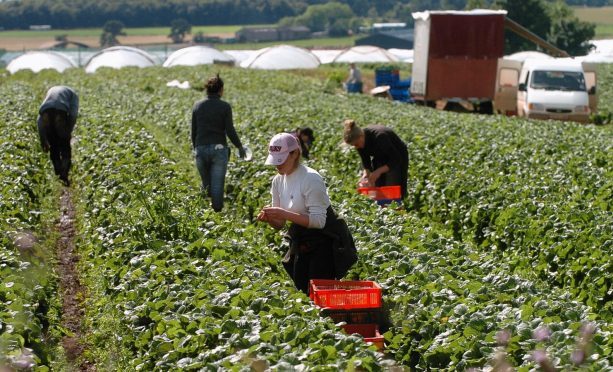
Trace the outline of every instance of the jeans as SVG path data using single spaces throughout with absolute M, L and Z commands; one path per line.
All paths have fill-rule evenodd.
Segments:
M 204 194 L 210 196 L 212 200 L 212 207 L 217 213 L 223 208 L 224 188 L 225 178 L 229 156 L 229 148 L 220 144 L 208 144 L 202 145 L 196 147 L 196 166 L 200 175 L 202 183 L 202 190 Z

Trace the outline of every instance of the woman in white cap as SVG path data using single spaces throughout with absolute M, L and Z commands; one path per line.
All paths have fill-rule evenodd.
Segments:
M 288 220 L 291 224 L 288 230 L 290 241 L 290 249 L 283 260 L 284 267 L 292 278 L 297 288 L 308 294 L 309 279 L 333 279 L 342 277 L 357 259 L 357 255 L 339 259 L 339 255 L 335 258 L 335 232 L 330 229 L 338 219 L 332 208 L 324 181 L 318 172 L 300 163 L 301 153 L 300 144 L 294 135 L 287 133 L 280 133 L 273 137 L 269 145 L 269 156 L 264 164 L 276 166 L 278 173 L 272 180 L 272 205 L 262 209 L 258 216 L 258 220 L 265 222 L 277 229 L 283 228 Z

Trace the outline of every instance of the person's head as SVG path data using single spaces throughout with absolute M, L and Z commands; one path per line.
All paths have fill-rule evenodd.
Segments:
M 315 139 L 313 130 L 309 127 L 306 127 L 302 128 L 298 128 L 296 129 L 296 133 L 297 135 L 300 139 L 307 147 L 307 148 L 311 146 Z
M 300 146 L 296 137 L 289 133 L 280 133 L 273 136 L 269 144 L 269 155 L 266 160 L 265 165 L 272 165 L 276 166 L 277 170 L 280 174 L 291 174 L 298 166 L 300 161 L 301 151 Z
M 350 63 L 350 67 L 351 69 L 355 69 L 356 66 L 355 63 Z
M 355 148 L 360 149 L 364 147 L 365 138 L 363 130 L 357 125 L 355 121 L 351 119 L 344 120 L 344 141 L 348 144 L 354 146 Z
M 224 83 L 219 74 L 215 74 L 217 75 L 208 79 L 205 86 L 206 88 L 207 95 L 217 95 L 221 96 L 223 93 Z

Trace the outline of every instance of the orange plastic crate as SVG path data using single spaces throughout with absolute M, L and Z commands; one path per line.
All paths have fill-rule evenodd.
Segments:
M 383 186 L 381 187 L 362 187 L 358 188 L 358 193 L 365 195 L 372 199 L 376 201 L 379 206 L 385 206 L 393 202 L 402 203 L 401 190 L 400 186 Z
M 398 184 L 393 186 L 369 187 L 358 187 L 358 193 L 366 195 L 372 199 L 377 200 L 386 200 L 390 199 L 392 200 L 401 199 L 401 188 Z
M 310 281 L 310 297 L 315 304 L 325 309 L 351 309 L 374 308 L 380 308 L 382 304 L 382 292 L 381 288 L 376 282 L 370 281 L 342 281 L 334 280 L 314 279 Z
M 384 337 L 379 333 L 378 324 L 347 324 L 342 326 L 342 327 L 347 334 L 352 334 L 357 333 L 364 337 L 364 341 L 373 343 L 381 352 L 384 348 Z

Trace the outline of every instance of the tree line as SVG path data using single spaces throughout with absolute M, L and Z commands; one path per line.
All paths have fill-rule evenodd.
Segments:
M 594 37 L 595 25 L 579 21 L 565 2 L 549 0 L 351 0 L 326 1 L 322 0 L 112 0 L 83 0 L 76 2 L 72 0 L 6 0 L 0 3 L 0 27 L 7 29 L 27 28 L 35 24 L 45 24 L 57 29 L 100 27 L 113 20 L 115 28 L 132 27 L 171 26 L 170 38 L 179 43 L 191 29 L 191 25 L 207 25 L 277 23 L 281 25 L 305 25 L 315 32 L 322 31 L 335 36 L 341 36 L 374 22 L 400 21 L 412 24 L 412 12 L 430 9 L 470 9 L 479 8 L 506 9 L 509 17 L 541 37 L 573 55 L 583 55 L 591 48 L 587 41 Z M 535 49 L 533 45 L 513 34 L 507 32 L 505 47 L 507 53 L 523 50 Z M 101 37 L 101 45 L 112 45 L 117 41 L 106 29 Z M 584 0 L 583 3 L 598 2 L 595 0 Z
M 174 19 L 182 18 L 194 25 L 213 25 L 277 23 L 281 18 L 301 15 L 309 5 L 329 3 L 325 0 L 112 0 L 5 0 L 0 3 L 0 27 L 7 29 L 27 29 L 31 25 L 48 25 L 60 29 L 102 27 L 107 20 L 121 21 L 126 27 L 140 27 L 169 26 Z M 429 9 L 464 9 L 468 0 L 412 0 L 408 1 L 386 0 L 341 0 L 337 3 L 348 5 L 357 17 L 382 17 L 390 14 L 400 7 L 407 6 L 414 11 Z
M 196 25 L 260 24 L 275 23 L 285 17 L 296 17 L 302 15 L 310 5 L 320 5 L 332 2 L 324 0 L 112 0 L 5 0 L 0 3 L 0 26 L 4 29 L 27 29 L 31 25 L 49 25 L 54 28 L 60 29 L 102 27 L 108 20 L 118 20 L 128 27 L 170 26 L 173 20 L 184 19 L 191 24 Z M 347 5 L 356 17 L 361 17 L 391 19 L 404 16 L 410 23 L 410 12 L 432 9 L 465 9 L 472 0 L 411 0 L 407 1 L 389 0 L 338 0 L 334 3 Z M 613 0 L 566 0 L 574 5 L 613 5 Z M 489 7 L 491 0 L 475 1 L 485 7 Z

